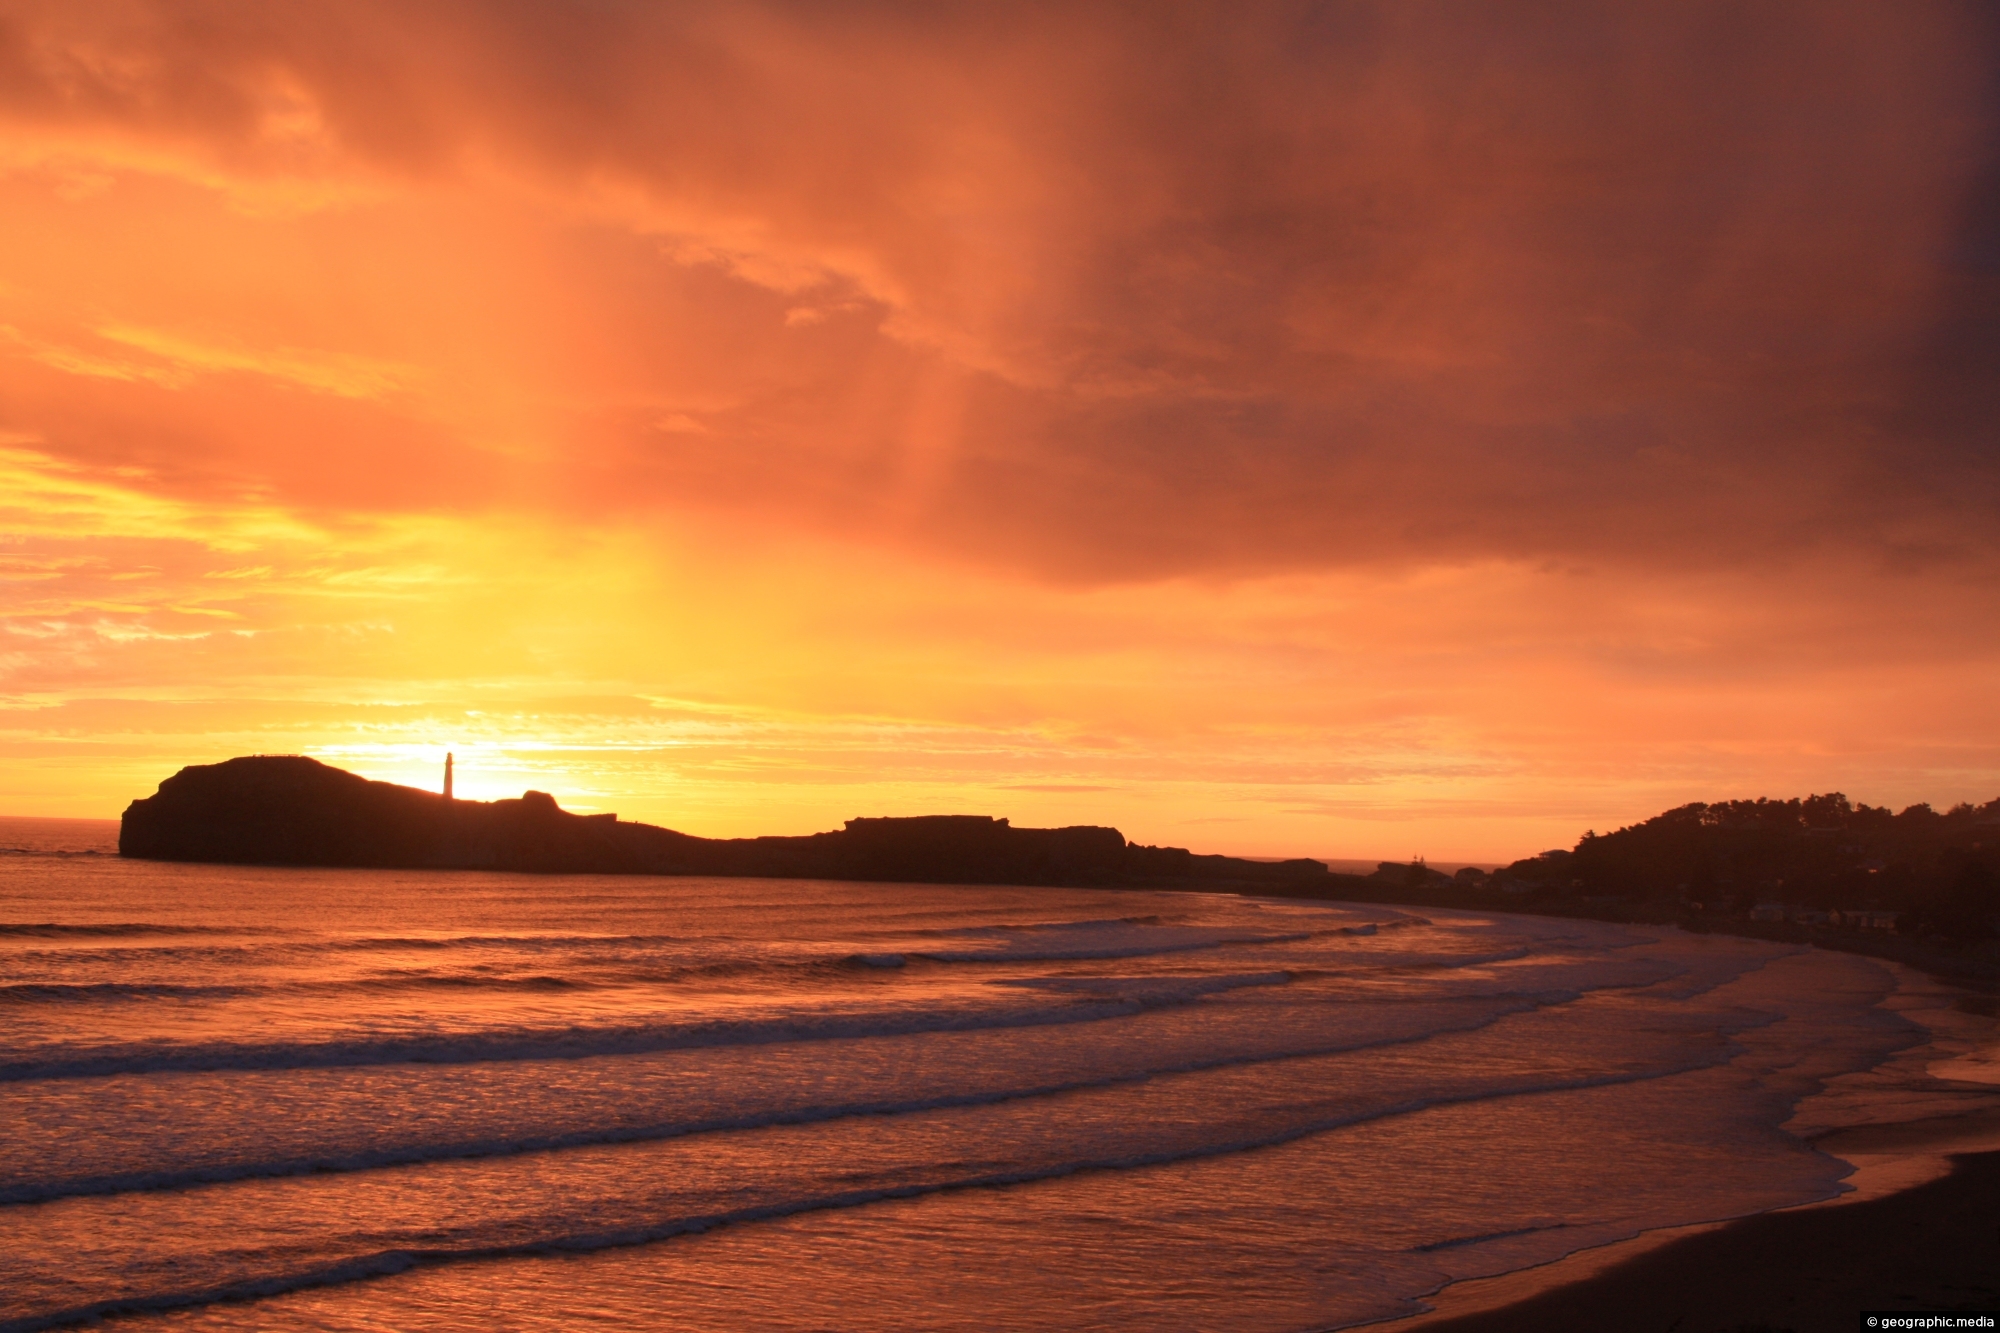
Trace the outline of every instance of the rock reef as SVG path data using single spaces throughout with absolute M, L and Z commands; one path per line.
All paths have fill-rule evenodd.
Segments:
M 1316 860 L 1264 862 L 1128 843 L 1118 830 L 1104 827 L 1015 828 L 1005 819 L 964 815 L 853 819 L 841 830 L 804 836 L 708 839 L 602 814 L 585 816 L 562 811 L 552 796 L 531 790 L 516 800 L 470 801 L 361 777 L 304 756 L 252 756 L 185 768 L 124 811 L 120 855 L 141 859 L 297 866 L 480 869 L 538 872 L 742 876 L 944 883 L 1161 887 L 1268 885 L 1280 890 L 1326 879 L 1327 867 Z

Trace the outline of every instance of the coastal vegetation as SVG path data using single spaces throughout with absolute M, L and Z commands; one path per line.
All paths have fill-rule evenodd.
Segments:
M 1680 925 L 1688 929 L 1803 941 L 1898 958 L 1955 971 L 2000 975 L 2000 799 L 1941 810 L 1919 803 L 1899 811 L 1854 802 L 1839 792 L 1802 798 L 1693 802 L 1608 833 L 1586 832 L 1572 848 L 1550 850 L 1489 872 L 1469 867 L 1450 877 L 1422 863 L 1385 863 L 1360 886 L 1343 881 L 1342 891 L 1376 900 Z

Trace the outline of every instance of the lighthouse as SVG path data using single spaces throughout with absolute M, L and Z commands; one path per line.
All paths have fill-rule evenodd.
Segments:
M 443 798 L 449 801 L 453 799 L 453 756 L 449 751 L 445 761 L 443 785 Z

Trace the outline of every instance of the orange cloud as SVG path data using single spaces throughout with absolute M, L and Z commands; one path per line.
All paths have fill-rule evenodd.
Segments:
M 1235 851 L 1410 853 L 1366 843 L 1388 825 L 1460 852 L 1534 850 L 1573 821 L 1611 823 L 1680 799 L 1842 785 L 1868 800 L 1985 798 L 1998 775 L 1982 696 L 1996 555 L 1996 32 L 1976 5 L 1595 6 L 913 10 L 867 4 L 535 7 L 358 3 L 320 10 L 124 2 L 0 4 L 0 680 L 24 799 L 112 808 L 155 767 L 238 748 L 311 747 L 404 771 L 459 717 L 511 780 L 570 753 L 569 781 L 702 831 L 805 827 L 888 808 L 1059 809 L 1169 841 L 1227 828 Z M 652 699 L 705 720 L 663 725 Z

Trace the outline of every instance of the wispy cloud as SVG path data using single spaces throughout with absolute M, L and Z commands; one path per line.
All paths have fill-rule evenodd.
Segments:
M 239 373 L 263 376 L 317 392 L 348 398 L 376 398 L 395 392 L 417 377 L 416 369 L 352 354 L 283 347 L 261 351 L 211 345 L 165 331 L 110 324 L 95 330 L 103 339 L 150 354 L 170 367 L 158 381 L 173 386 L 185 384 L 196 374 Z M 133 378 L 134 374 L 120 374 L 118 378 Z
M 18 443 L 0 443 L 0 526 L 17 535 L 76 539 L 94 536 L 171 539 L 192 542 L 213 550 L 253 550 L 271 542 L 309 542 L 323 538 L 323 533 L 280 508 L 253 504 L 216 504 L 185 501 L 166 496 L 140 478 L 79 464 Z

